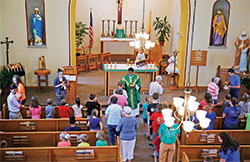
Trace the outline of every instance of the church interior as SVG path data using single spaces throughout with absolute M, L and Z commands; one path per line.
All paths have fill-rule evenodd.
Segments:
M 250 160 L 250 16 L 250 0 L 101 0 L 0 0 L 0 129 L 1 161 L 17 160 L 30 161 L 126 161 L 130 162 L 155 161 L 180 161 L 184 162 L 195 161 L 225 161 L 229 160 L 246 162 Z M 125 106 L 121 106 L 123 113 L 119 123 L 132 115 L 139 127 L 135 132 L 133 146 L 125 145 L 122 129 L 119 136 L 115 135 L 115 144 L 112 144 L 111 127 L 118 124 L 110 124 L 110 107 L 114 104 L 112 99 L 115 95 L 126 97 Z M 97 115 L 100 120 L 100 129 L 104 131 L 108 145 L 97 146 L 97 135 L 100 131 L 89 128 L 88 124 L 92 118 L 93 111 L 89 113 L 87 104 L 91 99 L 93 93 L 99 106 Z M 238 147 L 235 153 L 230 156 L 221 151 L 225 140 L 220 141 L 225 131 L 226 136 L 235 142 L 229 143 Z M 235 127 L 226 125 L 225 121 L 230 117 L 229 108 L 235 108 L 235 112 L 239 111 Z M 71 147 L 61 148 L 57 147 L 63 133 L 68 134 Z M 154 133 L 154 119 L 150 119 L 158 110 L 161 114 L 162 122 Z M 69 109 L 69 116 L 65 118 L 61 117 L 60 107 L 65 98 Z M 38 96 L 39 118 L 34 118 L 32 108 L 34 96 Z M 48 99 L 53 101 L 54 118 L 47 119 L 47 111 Z M 77 126 L 81 127 L 81 131 L 64 131 L 68 126 L 72 126 L 70 116 L 74 116 L 74 120 Z M 17 90 L 14 98 L 18 103 L 18 112 L 13 112 L 10 94 Z M 77 117 L 74 108 L 78 96 L 81 101 L 81 117 Z M 76 147 L 79 143 L 83 142 L 81 133 L 88 136 L 87 142 L 91 146 Z M 17 96 L 20 90 L 18 80 L 23 84 L 21 96 Z M 156 135 L 160 140 L 158 151 L 155 143 Z M 11 113 L 20 114 L 23 118 L 13 118 Z M 174 147 L 173 153 L 169 150 L 164 152 L 163 148 L 170 147 Z M 179 132 L 174 135 L 174 143 L 170 138 L 171 132 Z M 211 119 L 206 114 L 215 113 L 215 118 Z M 223 107 L 229 94 L 229 105 Z M 122 93 L 118 95 L 119 84 L 121 84 Z M 148 110 L 151 105 L 155 105 L 154 110 Z M 165 141 L 161 135 L 169 136 Z M 13 81 L 17 74 L 17 84 Z M 164 125 L 167 129 L 161 133 Z M 165 108 L 157 108 L 157 104 Z M 207 128 L 213 123 L 212 129 Z M 203 117 L 199 112 L 205 113 Z M 174 128 L 175 123 L 179 128 Z

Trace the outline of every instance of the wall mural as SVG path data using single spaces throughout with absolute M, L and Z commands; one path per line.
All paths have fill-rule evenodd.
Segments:
M 210 46 L 226 46 L 229 20 L 230 9 L 230 5 L 228 1 L 226 0 L 217 0 L 214 4 L 213 8 L 212 17 L 211 27 L 210 36 Z
M 46 46 L 46 36 L 45 19 L 45 15 L 44 0 L 26 0 L 25 6 L 26 8 L 26 15 L 27 33 L 27 42 L 28 46 L 37 47 Z

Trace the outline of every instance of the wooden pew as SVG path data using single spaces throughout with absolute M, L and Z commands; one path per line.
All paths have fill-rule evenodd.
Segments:
M 0 134 L 1 140 L 5 140 L 7 143 L 8 144 L 7 147 L 52 147 L 57 146 L 57 143 L 60 142 L 60 133 L 62 132 L 4 132 L 1 136 Z M 84 134 L 88 135 L 88 141 L 87 141 L 91 146 L 95 146 L 97 141 L 96 134 L 97 131 L 77 131 L 73 132 L 66 132 L 71 135 L 75 135 L 80 136 L 78 135 Z M 72 146 L 76 146 L 81 142 L 76 138 L 78 137 L 72 138 L 74 137 L 70 138 L 71 144 Z
M 93 161 L 97 161 L 106 162 L 104 161 L 113 162 L 122 162 L 121 154 L 119 145 L 115 146 L 102 146 L 80 147 L 41 147 L 19 148 L 4 148 L 0 149 L 1 155 L 1 161 L 9 161 L 5 155 L 6 151 L 22 151 L 23 155 L 24 156 L 9 157 L 9 159 L 18 160 L 15 158 L 19 158 L 18 161 L 23 160 L 23 161 L 32 162 L 37 161 L 37 160 L 45 162 L 62 161 L 75 161 L 73 162 L 82 161 L 86 161 L 90 162 Z M 92 157 L 91 155 L 79 157 L 76 156 L 76 151 L 79 150 L 93 150 L 94 153 Z
M 186 153 L 184 152 L 183 151 L 182 158 L 182 162 L 189 162 L 189 159 Z
M 202 161 L 204 160 L 204 156 L 208 155 L 213 156 L 213 160 L 217 160 L 220 158 L 219 155 L 219 151 L 221 146 L 219 145 L 180 145 L 180 143 L 178 139 L 177 142 L 177 161 L 182 161 L 182 155 L 184 151 L 187 155 L 190 161 Z M 240 155 L 241 161 L 246 160 L 250 160 L 250 153 L 249 155 L 250 149 L 250 145 L 240 145 Z M 202 155 L 202 149 L 207 149 L 211 150 L 212 149 L 216 149 L 217 151 L 217 153 L 215 154 L 209 154 L 203 153 Z
M 218 134 L 221 132 L 226 132 L 228 133 L 242 145 L 247 144 L 245 145 L 250 145 L 250 130 L 207 130 L 203 131 L 194 131 L 190 132 L 188 138 L 184 133 L 184 131 L 182 131 L 182 135 L 181 144 L 186 145 L 207 145 L 212 144 L 210 145 L 220 144 L 218 140 Z M 209 134 L 207 135 L 215 134 L 215 137 L 201 137 L 201 134 Z
M 70 127 L 69 120 L 70 119 L 17 119 L 13 120 L 7 119 L 1 119 L 0 122 L 0 131 L 8 132 L 12 132 L 31 131 L 64 131 L 69 125 Z M 83 118 L 81 119 L 76 119 L 76 123 L 78 123 L 87 124 L 88 120 L 87 118 Z M 87 125 L 80 125 L 81 129 L 86 131 L 88 129 Z M 28 124 L 23 126 L 22 123 L 25 123 L 25 122 Z M 30 122 L 29 124 L 26 122 Z
M 20 111 L 24 119 L 31 119 L 31 112 L 29 111 L 29 107 L 27 104 L 25 107 L 20 109 Z M 3 106 L 3 119 L 9 119 L 9 112 L 8 107 L 5 103 Z M 46 106 L 41 106 L 42 110 L 41 108 L 41 119 L 45 119 L 46 117 L 46 112 L 45 110 Z M 59 115 L 58 106 L 54 106 L 54 111 L 55 109 L 54 116 L 55 118 L 59 118 Z M 83 104 L 84 108 L 83 106 L 82 113 L 85 118 L 87 117 L 87 109 L 84 105 L 86 104 Z M 72 108 L 72 106 L 68 107 L 70 108 L 70 115 L 71 115 L 75 114 L 72 112 L 74 112 Z M 100 118 L 102 122 L 102 111 L 100 111 Z M 102 104 L 100 107 L 100 110 L 102 110 Z

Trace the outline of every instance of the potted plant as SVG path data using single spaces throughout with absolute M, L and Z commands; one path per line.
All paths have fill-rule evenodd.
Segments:
M 83 41 L 83 38 L 88 34 L 87 30 L 88 32 L 88 28 L 85 26 L 87 25 L 81 22 L 76 22 L 75 26 L 76 36 L 76 44 L 77 48 L 79 48 Z
M 13 73 L 8 71 L 8 70 L 4 68 L 4 69 L 0 71 L 0 88 L 3 92 L 5 89 L 5 88 L 9 86 L 12 82 Z
M 245 88 L 247 89 L 247 93 L 250 93 L 250 76 L 249 75 L 245 77 L 246 78 L 241 79 L 241 85 Z
M 156 17 L 156 21 L 153 22 L 154 30 L 158 31 L 157 32 L 157 35 L 156 35 L 160 45 L 163 46 L 166 39 L 168 42 L 170 35 L 171 30 L 171 26 L 170 24 L 167 20 L 167 16 L 166 16 L 162 19 L 159 18 L 161 17 Z

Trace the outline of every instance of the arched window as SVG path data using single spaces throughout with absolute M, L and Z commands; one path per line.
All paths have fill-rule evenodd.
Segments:
M 45 4 L 44 0 L 25 0 L 26 15 L 26 19 L 27 37 L 27 45 L 30 46 L 37 47 L 46 46 L 46 35 L 45 16 Z
M 214 3 L 213 7 L 212 16 L 211 28 L 210 35 L 210 41 L 209 45 L 212 46 L 226 46 L 227 40 L 228 26 L 229 22 L 230 8 L 230 3 L 227 1 L 229 0 L 218 0 Z

